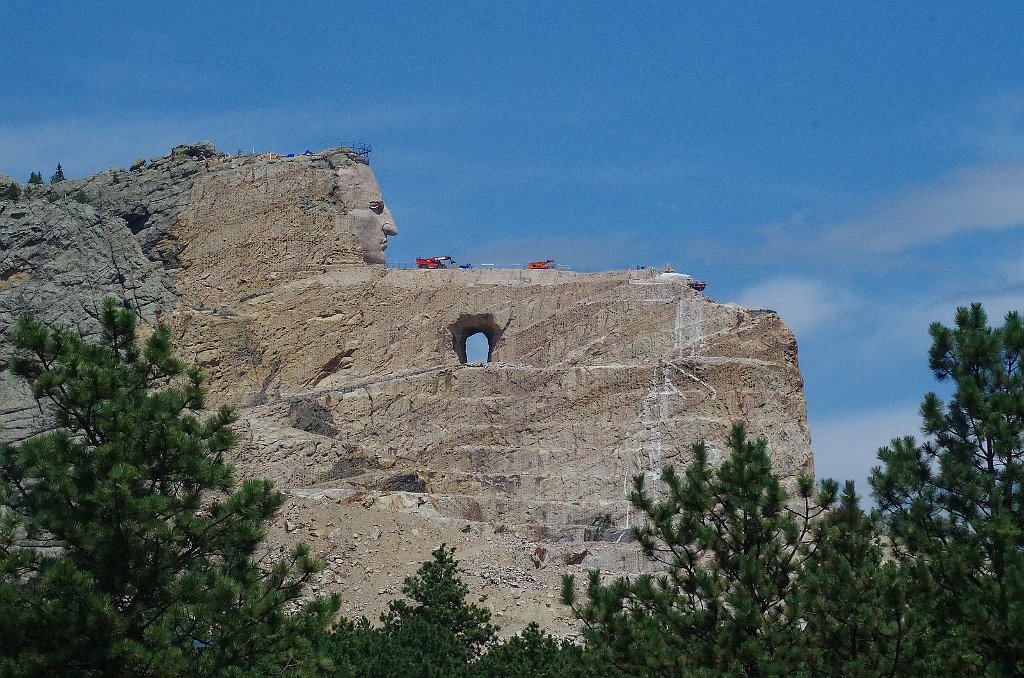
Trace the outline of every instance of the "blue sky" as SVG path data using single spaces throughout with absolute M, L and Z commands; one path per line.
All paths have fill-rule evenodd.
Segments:
M 862 479 L 874 461 L 875 449 L 894 435 L 918 432 L 917 407 L 924 392 L 936 387 L 926 366 L 929 321 L 950 321 L 956 306 L 982 300 L 995 316 L 1024 307 L 1024 7 L 1016 2 L 705 3 L 605 2 L 428 3 L 416 2 L 78 3 L 13 0 L 5 4 L 0 29 L 0 74 L 6 85 L 0 104 L 0 171 L 25 180 L 34 169 L 48 176 L 59 161 L 71 177 L 164 154 L 175 144 L 209 138 L 222 150 L 299 151 L 361 140 L 374 146 L 371 161 L 401 232 L 388 251 L 392 262 L 445 253 L 466 262 L 517 262 L 550 257 L 581 270 L 665 264 L 705 277 L 712 298 L 777 309 L 797 333 L 819 474 Z

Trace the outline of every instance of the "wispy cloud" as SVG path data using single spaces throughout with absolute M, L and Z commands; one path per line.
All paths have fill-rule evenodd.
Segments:
M 1024 89 L 1010 89 L 982 102 L 977 113 L 977 120 L 964 126 L 966 141 L 984 156 L 992 159 L 1003 158 L 1018 158 L 1024 155 Z
M 789 276 L 780 276 L 756 283 L 746 288 L 739 294 L 737 302 L 743 305 L 771 309 L 777 311 L 797 337 L 801 337 L 826 324 L 833 324 L 837 318 L 855 311 L 862 303 L 855 295 L 833 284 L 812 278 Z
M 998 294 L 1024 295 L 1024 252 L 1015 252 L 1006 260 L 993 263 L 991 277 L 985 282 L 993 293 Z
M 253 150 L 301 151 L 319 142 L 327 145 L 376 137 L 382 130 L 437 119 L 440 114 L 452 112 L 436 110 L 417 104 L 368 107 L 343 111 L 328 108 L 283 106 L 254 109 L 241 108 L 192 114 L 187 112 L 147 115 L 127 112 L 91 117 L 80 117 L 37 124 L 0 125 L 0 170 L 18 176 L 34 170 L 45 170 L 59 161 L 76 177 L 112 166 L 125 165 L 140 156 L 165 155 L 174 145 L 202 140 L 214 141 L 224 151 Z
M 872 208 L 862 215 L 827 227 L 820 245 L 837 253 L 850 250 L 883 254 L 902 252 L 918 246 L 942 241 L 958 233 L 983 230 L 1003 230 L 1024 225 L 1024 162 L 1007 162 L 962 168 L 931 184 L 909 188 Z
M 925 296 L 881 299 L 866 309 L 862 320 L 866 331 L 852 338 L 849 348 L 866 361 L 873 356 L 884 356 L 895 365 L 908 358 L 924 360 L 925 352 L 931 341 L 928 332 L 929 325 L 936 321 L 952 326 L 956 308 L 976 302 L 981 303 L 987 312 L 990 324 L 1000 325 L 1008 311 L 1024 311 L 1024 281 L 1013 284 L 1006 283 L 1009 266 L 999 266 L 989 277 L 973 281 L 953 281 L 937 286 Z
M 859 493 L 866 496 L 870 491 L 866 481 L 872 467 L 877 465 L 877 451 L 880 447 L 888 445 L 893 438 L 911 435 L 921 438 L 920 428 L 919 403 L 910 402 L 890 405 L 882 408 L 863 410 L 811 421 L 812 444 L 815 460 L 815 470 L 818 478 L 832 477 L 840 481 L 851 479 L 856 481 Z

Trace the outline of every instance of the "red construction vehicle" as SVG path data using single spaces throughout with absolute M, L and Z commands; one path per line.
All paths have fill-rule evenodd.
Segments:
M 551 264 L 555 264 L 556 260 L 552 259 L 549 260 L 535 261 L 528 264 L 526 269 L 533 270 L 549 270 L 555 268 Z
M 444 262 L 449 262 L 453 260 L 448 256 L 443 257 L 435 257 L 417 258 L 416 260 L 417 268 L 424 269 L 446 269 L 450 267 Z

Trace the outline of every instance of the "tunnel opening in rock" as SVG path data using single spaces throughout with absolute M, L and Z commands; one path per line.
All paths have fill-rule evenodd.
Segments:
M 468 364 L 484 363 L 489 361 L 490 349 L 489 342 L 483 332 L 477 332 L 466 338 L 466 355 Z
M 454 350 L 462 364 L 490 362 L 493 358 L 501 333 L 501 329 L 497 324 L 492 314 L 463 314 L 450 327 Z

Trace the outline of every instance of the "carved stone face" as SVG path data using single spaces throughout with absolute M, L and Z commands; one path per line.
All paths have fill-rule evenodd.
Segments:
M 383 201 L 379 186 L 368 165 L 357 163 L 337 169 L 341 185 L 348 189 L 345 202 L 348 207 L 347 218 L 350 222 L 349 226 L 360 242 L 365 263 L 370 264 L 386 264 L 385 251 L 387 247 L 387 238 L 398 234 L 393 217 Z
M 332 149 L 322 154 L 285 160 L 271 157 L 246 159 L 222 163 L 199 175 L 191 189 L 189 201 L 174 223 L 174 237 L 164 240 L 179 262 L 178 283 L 204 301 L 236 297 L 256 289 L 264 289 L 293 280 L 350 267 L 384 264 L 388 237 L 398 234 L 391 214 L 383 202 L 378 184 L 369 166 L 347 149 Z

